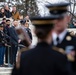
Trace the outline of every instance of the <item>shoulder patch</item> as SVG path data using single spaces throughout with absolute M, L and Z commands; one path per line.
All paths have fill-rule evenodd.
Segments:
M 66 40 L 69 41 L 73 40 L 72 39 L 72 37 L 70 36 L 66 36 Z

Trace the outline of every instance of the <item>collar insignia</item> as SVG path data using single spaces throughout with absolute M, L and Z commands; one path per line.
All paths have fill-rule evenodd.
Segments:
M 72 40 L 71 36 L 67 36 L 66 39 L 67 41 L 71 41 Z

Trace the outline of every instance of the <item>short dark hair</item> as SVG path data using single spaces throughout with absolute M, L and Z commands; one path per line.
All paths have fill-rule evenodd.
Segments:
M 41 25 L 43 26 L 39 25 L 35 26 L 35 32 L 36 36 L 40 39 L 46 39 L 46 38 L 49 33 L 53 28 L 53 24 L 49 25 L 43 25 L 45 26 Z
M 17 7 L 15 4 L 13 7 Z
M 6 18 L 1 19 L 4 20 L 6 20 Z
M 7 22 L 11 20 L 9 20 L 9 19 L 5 21 Z

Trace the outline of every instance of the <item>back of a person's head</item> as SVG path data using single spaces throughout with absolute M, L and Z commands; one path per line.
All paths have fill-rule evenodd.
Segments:
M 42 39 L 46 39 L 46 38 L 50 32 L 51 32 L 53 28 L 53 24 L 49 25 L 46 25 L 42 26 L 44 25 L 40 26 L 42 25 L 36 26 L 35 27 L 35 33 L 38 38 L 44 40 Z

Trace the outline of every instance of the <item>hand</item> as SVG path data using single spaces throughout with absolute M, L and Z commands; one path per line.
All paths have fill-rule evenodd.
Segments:
M 74 57 L 75 55 L 75 51 L 71 51 L 69 54 Z
M 5 46 L 8 46 L 6 43 Z
M 22 41 L 19 39 L 18 42 L 19 43 Z
M 74 61 L 75 59 L 75 51 L 71 51 L 71 52 L 67 54 L 67 57 L 69 61 Z

